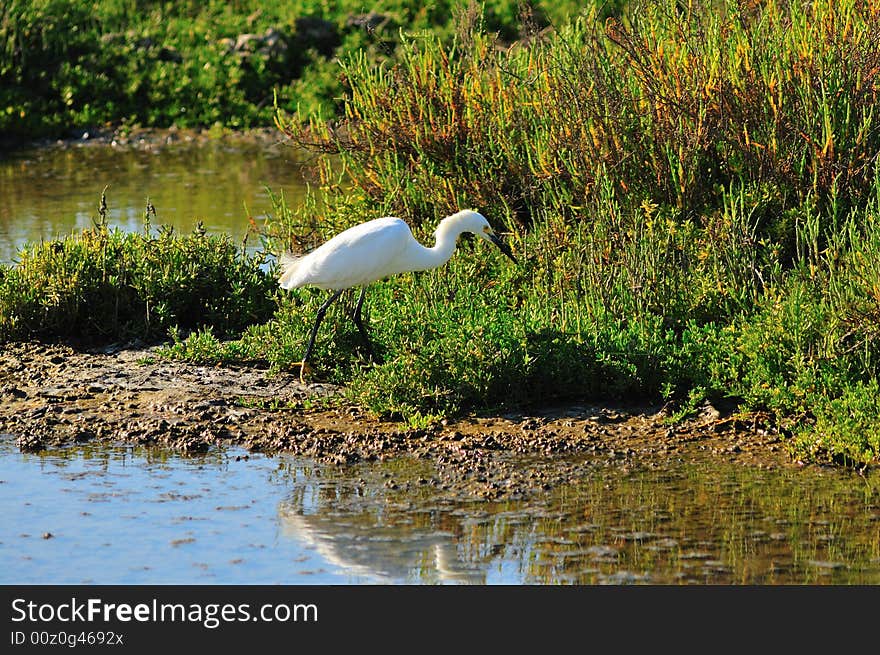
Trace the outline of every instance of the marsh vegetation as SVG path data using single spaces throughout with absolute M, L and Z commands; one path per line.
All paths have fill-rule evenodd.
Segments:
M 578 10 L 566 3 L 484 3 L 442 15 L 388 2 L 384 25 L 347 31 L 330 53 L 301 66 L 296 81 L 257 76 L 260 99 L 239 90 L 224 96 L 243 123 L 204 112 L 228 111 L 197 90 L 206 72 L 179 78 L 159 72 L 154 99 L 105 118 L 240 126 L 273 118 L 290 141 L 317 154 L 310 198 L 289 208 L 280 194 L 263 231 L 265 250 L 306 249 L 355 222 L 389 214 L 404 216 L 424 243 L 437 219 L 463 207 L 477 207 L 511 243 L 520 265 L 468 244 L 443 269 L 391 279 L 368 289 L 371 335 L 384 363 L 370 363 L 358 349 L 359 336 L 335 307 L 313 355 L 318 377 L 345 385 L 350 399 L 378 415 L 423 424 L 460 413 L 588 398 L 647 398 L 670 401 L 681 418 L 707 402 L 768 413 L 799 457 L 862 466 L 880 455 L 880 198 L 878 93 L 880 89 L 880 6 L 873 0 L 749 3 L 728 1 L 627 3 Z M 326 295 L 314 289 L 280 294 L 267 270 L 223 241 L 198 235 L 123 235 L 99 224 L 77 237 L 32 248 L 0 273 L 0 335 L 3 339 L 168 337 L 168 355 L 206 362 L 261 360 L 280 370 L 300 360 L 312 318 Z M 235 25 L 247 3 L 208 4 L 188 8 L 191 25 Z M 13 4 L 4 19 L 5 58 L 0 77 L 25 65 L 7 26 L 24 24 L 20 7 L 52 9 L 52 2 Z M 9 96 L 0 107 L 55 107 L 48 91 L 34 100 Z M 157 70 L 191 65 L 182 45 L 171 43 L 185 63 L 155 57 Z M 176 17 L 181 11 L 146 2 L 144 15 Z M 270 27 L 274 4 L 252 20 L 256 34 Z M 7 110 L 2 129 L 19 131 L 15 110 Z M 353 13 L 342 1 L 333 20 L 344 24 Z M 135 13 L 140 3 L 103 3 Z M 153 119 L 137 113 L 149 104 Z

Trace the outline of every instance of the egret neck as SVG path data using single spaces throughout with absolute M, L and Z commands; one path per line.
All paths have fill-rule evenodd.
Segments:
M 438 225 L 434 233 L 435 239 L 435 245 L 429 248 L 419 244 L 412 254 L 418 259 L 413 262 L 414 267 L 410 270 L 427 270 L 441 266 L 449 260 L 455 251 L 458 237 L 468 229 L 463 220 L 467 214 L 473 212 L 462 211 L 443 219 Z

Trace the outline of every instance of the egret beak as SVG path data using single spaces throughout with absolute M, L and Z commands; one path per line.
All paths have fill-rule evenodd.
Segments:
M 504 242 L 495 234 L 493 232 L 489 232 L 486 236 L 490 241 L 500 249 L 502 253 L 512 260 L 515 264 L 519 264 L 518 263 L 511 250 L 509 246 Z

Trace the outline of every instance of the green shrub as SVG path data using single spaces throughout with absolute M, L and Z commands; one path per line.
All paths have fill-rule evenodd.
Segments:
M 426 244 L 439 218 L 463 207 L 477 207 L 508 238 L 519 260 L 517 265 L 465 238 L 451 261 L 436 271 L 398 276 L 369 287 L 365 315 L 380 362 L 370 362 L 349 318 L 354 292 L 332 307 L 319 332 L 313 358 L 314 376 L 346 385 L 350 398 L 378 414 L 421 425 L 435 417 L 509 406 L 609 398 L 673 402 L 682 417 L 708 400 L 768 413 L 798 456 L 861 465 L 880 458 L 877 436 L 880 341 L 880 130 L 877 121 L 880 15 L 876 2 L 740 3 L 658 2 L 604 12 L 590 6 L 574 21 L 559 20 L 564 4 L 534 3 L 534 19 L 555 21 L 556 29 L 542 33 L 518 23 L 512 2 L 497 2 L 459 12 L 454 30 L 443 17 L 447 4 L 429 8 L 394 2 L 380 7 L 402 31 L 340 31 L 340 78 L 328 60 L 313 66 L 318 48 L 298 62 L 300 83 L 277 82 L 277 122 L 292 139 L 320 154 L 314 192 L 300 208 L 285 208 L 282 195 L 264 236 L 267 249 L 304 251 L 349 225 L 387 214 L 403 216 Z M 16 267 L 0 270 L 0 334 L 5 338 L 75 335 L 110 338 L 113 333 L 157 335 L 177 324 L 168 354 L 198 361 L 258 360 L 295 373 L 324 293 L 310 288 L 281 293 L 256 262 L 233 255 L 233 248 L 200 236 L 170 239 L 92 230 L 75 239 L 35 246 Z M 270 67 L 234 68 L 165 62 L 154 65 L 130 89 L 151 99 L 159 122 L 174 113 L 161 99 L 178 96 L 216 121 L 254 102 L 265 81 L 283 73 Z M 275 22 L 281 6 L 269 3 L 253 29 Z M 188 3 L 174 17 L 198 22 L 208 15 Z M 207 2 L 211 15 L 230 17 L 221 6 Z M 523 32 L 533 37 L 514 44 L 505 41 Z M 238 125 L 256 118 L 242 109 Z M 223 99 L 209 93 L 234 87 Z
M 333 58 L 362 48 L 377 60 L 394 58 L 400 28 L 410 31 L 432 31 L 444 37 L 451 35 L 451 19 L 461 3 L 441 2 L 428 6 L 412 0 L 385 0 L 365 6 L 360 0 L 319 1 L 315 0 L 273 0 L 149 2 L 138 0 L 8 0 L 0 5 L 0 137 L 20 140 L 44 135 L 62 136 L 75 129 L 123 123 L 152 126 L 209 127 L 215 124 L 236 129 L 273 124 L 273 97 L 280 106 L 293 112 L 298 106 L 328 117 L 334 113 L 347 86 Z M 515 0 L 488 0 L 483 24 L 510 41 L 519 34 L 519 2 Z M 560 17 L 579 9 L 580 3 L 536 2 L 535 15 L 542 21 L 545 14 Z
M 182 237 L 167 229 L 160 229 L 157 234 L 126 233 L 100 225 L 63 239 L 31 245 L 19 252 L 17 265 L 5 267 L 0 278 L 0 341 L 35 339 L 66 339 L 87 342 L 103 342 L 134 339 L 153 340 L 164 337 L 172 325 L 186 331 L 210 325 L 223 335 L 237 334 L 251 323 L 265 321 L 275 309 L 270 294 L 275 282 L 261 269 L 262 256 L 245 256 L 227 237 L 210 235 L 201 230 Z
M 332 129 L 317 116 L 278 117 L 284 131 L 304 146 L 336 156 L 319 162 L 324 204 L 273 223 L 270 239 L 280 250 L 306 233 L 325 237 L 360 220 L 386 214 L 403 215 L 426 242 L 438 218 L 462 207 L 476 207 L 507 232 L 521 261 L 518 267 L 479 263 L 484 254 L 465 247 L 442 271 L 384 282 L 370 291 L 375 337 L 386 358 L 380 366 L 335 369 L 359 401 L 380 413 L 411 418 L 508 404 L 602 397 L 668 399 L 693 410 L 703 401 L 731 400 L 743 409 L 769 411 L 785 433 L 796 430 L 803 455 L 812 429 L 827 435 L 853 410 L 857 427 L 880 417 L 869 399 L 877 376 L 880 261 L 877 86 L 879 14 L 873 2 L 768 3 L 759 6 L 647 3 L 609 18 L 590 11 L 542 38 L 504 49 L 474 21 L 462 21 L 452 43 L 426 33 L 405 35 L 393 65 L 377 65 L 359 53 L 342 62 L 350 93 L 342 122 Z M 864 463 L 879 455 L 870 430 L 865 437 L 820 438 L 826 452 Z M 346 357 L 338 350 L 316 355 L 325 371 Z M 342 169 L 348 186 L 337 183 Z

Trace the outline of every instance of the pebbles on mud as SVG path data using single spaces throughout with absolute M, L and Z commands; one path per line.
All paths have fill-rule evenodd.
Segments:
M 14 435 L 21 450 L 37 451 L 47 447 L 96 439 L 160 445 L 189 453 L 203 453 L 215 445 L 232 444 L 263 452 L 283 451 L 340 465 L 407 455 L 431 461 L 437 473 L 418 482 L 456 495 L 487 499 L 526 497 L 537 489 L 549 489 L 582 476 L 587 467 L 610 466 L 623 469 L 696 450 L 709 450 L 742 461 L 783 464 L 782 455 L 766 447 L 779 439 L 766 425 L 738 423 L 709 408 L 689 424 L 668 426 L 661 407 L 610 408 L 578 406 L 540 412 L 438 422 L 428 428 L 408 429 L 400 424 L 380 422 L 341 402 L 323 410 L 291 409 L 309 398 L 333 396 L 340 390 L 330 385 L 300 385 L 294 377 L 272 376 L 258 367 L 208 367 L 164 360 L 147 350 L 112 348 L 82 353 L 66 346 L 27 343 L 0 345 L 0 433 Z M 283 409 L 270 409 L 280 399 Z M 525 455 L 530 466 L 521 465 Z

